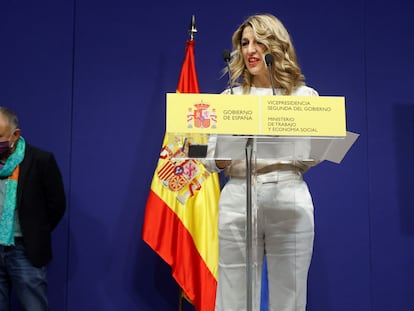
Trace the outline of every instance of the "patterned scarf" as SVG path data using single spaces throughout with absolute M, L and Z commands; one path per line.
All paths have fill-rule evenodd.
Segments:
M 17 142 L 16 149 L 9 157 L 4 165 L 0 170 L 0 177 L 5 178 L 7 177 L 3 210 L 0 216 L 0 245 L 11 246 L 9 245 L 14 245 L 14 227 L 16 203 L 16 194 L 18 182 L 19 169 L 19 165 L 24 159 L 26 143 L 22 136 Z

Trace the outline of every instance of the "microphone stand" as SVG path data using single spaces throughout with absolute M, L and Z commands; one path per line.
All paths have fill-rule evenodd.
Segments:
M 254 240 L 253 231 L 253 214 L 252 207 L 253 209 L 252 198 L 252 161 L 254 160 L 253 155 L 256 148 L 256 140 L 252 137 L 248 137 L 245 148 L 246 174 L 246 224 L 246 293 L 247 311 L 253 311 L 254 302 L 253 298 L 255 298 L 256 293 L 253 293 L 253 282 L 256 283 L 253 276 L 254 260 L 258 258 L 253 256 L 253 244 Z M 268 68 L 270 80 L 271 82 L 273 95 L 276 95 L 272 73 L 273 55 L 271 54 L 265 54 L 265 61 Z M 228 60 L 225 59 L 228 65 Z
M 254 144 L 255 144 L 254 138 L 249 137 L 247 140 L 245 148 L 246 174 L 246 197 L 247 201 L 246 208 L 246 286 L 247 311 L 253 311 L 253 248 L 253 236 L 252 231 L 253 227 L 252 206 L 252 164 Z
M 266 54 L 265 57 L 265 61 L 268 68 L 270 80 L 271 81 L 272 91 L 273 95 L 276 95 L 274 84 L 273 76 L 272 71 L 272 67 L 274 59 L 272 54 Z
M 228 74 L 229 82 L 230 92 L 233 96 L 233 93 L 234 95 L 233 88 L 231 81 L 230 63 L 231 58 L 231 54 L 229 50 L 224 50 L 223 53 L 223 58 L 226 63 Z

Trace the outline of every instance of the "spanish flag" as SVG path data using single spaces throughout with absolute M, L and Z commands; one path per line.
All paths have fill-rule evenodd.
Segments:
M 177 160 L 177 156 L 182 152 L 183 138 L 166 134 L 152 181 L 146 205 L 142 235 L 143 240 L 171 267 L 173 276 L 187 298 L 194 306 L 197 311 L 213 311 L 215 307 L 218 261 L 218 236 L 217 229 L 218 203 L 220 192 L 219 178 L 216 173 L 210 174 L 200 162 L 193 159 Z M 199 93 L 199 86 L 195 68 L 194 51 L 194 39 L 186 41 L 186 51 L 176 92 L 185 93 Z

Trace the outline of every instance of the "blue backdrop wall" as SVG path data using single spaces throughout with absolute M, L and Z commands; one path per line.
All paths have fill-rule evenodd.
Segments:
M 411 92 L 414 48 L 413 6 L 409 0 L 298 1 L 288 2 L 258 0 L 251 3 L 236 1 L 159 1 L 108 0 L 20 1 L 2 0 L 0 6 L 0 105 L 8 106 L 18 113 L 23 134 L 29 142 L 54 152 L 62 170 L 68 199 L 68 210 L 54 237 L 54 259 L 49 268 L 51 310 L 149 310 L 178 310 L 178 288 L 170 276 L 170 269 L 141 239 L 141 229 L 146 199 L 164 134 L 165 93 L 175 91 L 188 37 L 187 29 L 192 15 L 196 16 L 198 31 L 196 38 L 196 64 L 202 93 L 218 93 L 226 86 L 226 79 L 219 76 L 223 65 L 221 51 L 231 47 L 231 35 L 244 18 L 254 13 L 269 12 L 279 17 L 290 31 L 308 84 L 318 90 L 320 95 L 346 96 L 347 128 L 362 135 L 340 165 L 324 162 L 306 174 L 315 202 L 316 239 L 309 280 L 308 311 L 414 310 L 414 201 L 413 196 L 414 150 L 414 96 Z

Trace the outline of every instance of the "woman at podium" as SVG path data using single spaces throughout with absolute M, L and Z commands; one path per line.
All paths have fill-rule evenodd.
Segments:
M 254 245 L 257 256 L 258 275 L 261 275 L 263 259 L 266 255 L 268 270 L 269 311 L 305 311 L 306 307 L 307 278 L 312 255 L 314 236 L 314 225 L 313 202 L 306 183 L 301 175 L 315 163 L 299 160 L 307 158 L 309 151 L 309 140 L 292 139 L 289 143 L 276 146 L 275 158 L 257 159 L 255 169 L 255 207 L 257 207 L 257 241 Z M 279 19 L 269 14 L 252 15 L 244 21 L 233 34 L 232 41 L 233 48 L 227 67 L 230 77 L 230 87 L 223 93 L 234 94 L 315 96 L 319 94 L 313 89 L 306 86 L 289 33 Z M 247 309 L 246 294 L 246 241 L 245 237 L 246 219 L 246 166 L 244 160 L 216 160 L 207 165 L 211 171 L 223 171 L 229 179 L 223 188 L 219 204 L 219 266 L 216 311 L 241 311 Z M 256 295 L 253 302 L 254 310 L 260 310 L 260 278 L 253 284 Z M 296 155 L 293 161 L 291 152 Z

